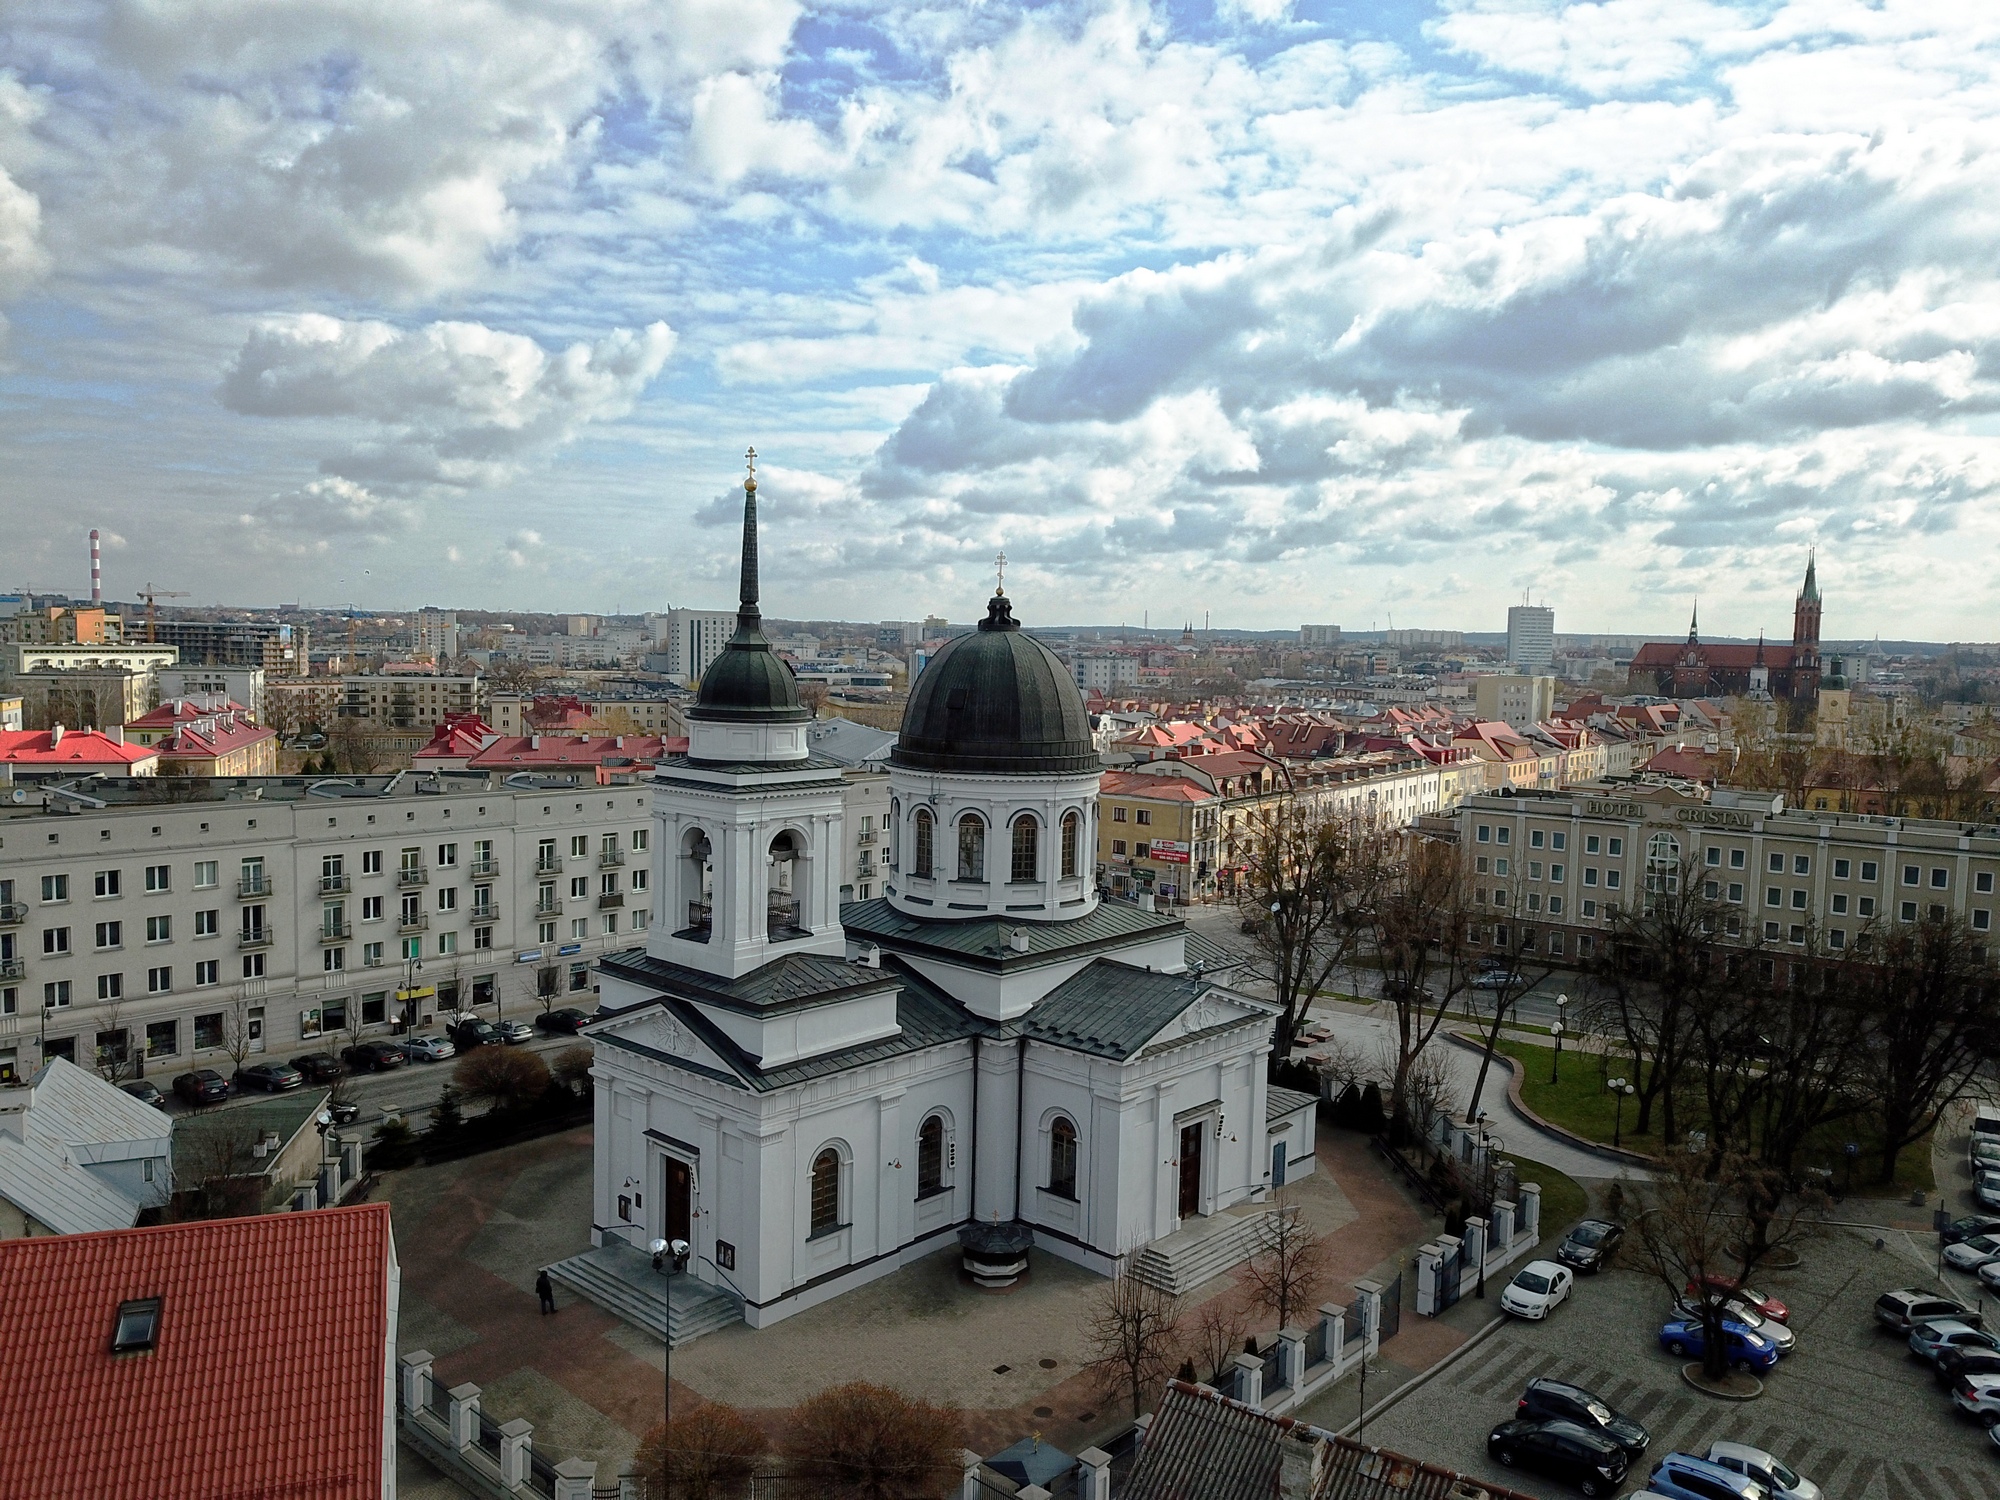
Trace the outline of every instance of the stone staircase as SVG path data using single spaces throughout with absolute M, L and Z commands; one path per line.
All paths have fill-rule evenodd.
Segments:
M 1262 1246 L 1262 1224 L 1275 1211 L 1261 1205 L 1246 1205 L 1234 1210 L 1198 1219 L 1176 1232 L 1144 1245 L 1133 1258 L 1130 1268 L 1134 1277 L 1171 1294 L 1182 1295 L 1251 1258 Z
M 738 1298 L 689 1274 L 672 1275 L 654 1271 L 648 1255 L 626 1244 L 609 1240 L 603 1245 L 548 1267 L 552 1279 L 624 1321 L 675 1347 L 743 1319 Z

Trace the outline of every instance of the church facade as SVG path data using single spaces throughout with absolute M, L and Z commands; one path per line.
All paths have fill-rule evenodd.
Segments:
M 1019 1272 L 1028 1244 L 1107 1273 L 1122 1255 L 1251 1200 L 1311 1165 L 1311 1100 L 1266 1085 L 1273 1007 L 1203 973 L 1226 956 L 1167 914 L 1100 900 L 1093 881 L 1099 765 L 1079 690 L 1055 655 L 1020 629 L 1001 590 L 977 630 L 950 643 L 918 679 L 892 759 L 882 898 L 840 904 L 841 766 L 811 753 L 793 676 L 763 637 L 758 609 L 755 473 L 746 484 L 741 603 L 736 634 L 701 683 L 686 755 L 660 766 L 654 788 L 653 888 L 658 907 L 646 946 L 602 959 L 596 1043 L 593 1243 L 686 1241 L 689 1273 L 736 1298 L 746 1321 L 759 1327 L 953 1245 L 990 1285 Z
M 1677 698 L 1736 696 L 1769 699 L 1809 710 L 1817 705 L 1822 675 L 1820 652 L 1821 599 L 1816 580 L 1816 559 L 1810 559 L 1796 604 L 1791 645 L 1717 645 L 1700 642 L 1697 620 L 1692 618 L 1685 643 L 1650 642 L 1638 649 L 1628 671 L 1628 691 Z

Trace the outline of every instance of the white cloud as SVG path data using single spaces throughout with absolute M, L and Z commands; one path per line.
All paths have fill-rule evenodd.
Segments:
M 321 461 L 329 474 L 390 485 L 489 486 L 513 475 L 522 463 L 572 440 L 585 425 L 624 417 L 673 352 L 674 333 L 662 322 L 637 332 L 620 329 L 591 344 L 576 343 L 552 355 L 530 338 L 473 323 L 443 322 L 408 331 L 383 323 L 306 315 L 265 321 L 249 335 L 220 387 L 223 403 L 236 412 L 263 417 L 357 419 L 371 426 L 375 435 Z

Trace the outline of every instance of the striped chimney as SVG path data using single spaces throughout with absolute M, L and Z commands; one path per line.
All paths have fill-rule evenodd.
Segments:
M 101 565 L 100 532 L 94 528 L 89 532 L 90 550 L 91 603 L 93 607 L 101 606 L 102 601 L 101 588 Z

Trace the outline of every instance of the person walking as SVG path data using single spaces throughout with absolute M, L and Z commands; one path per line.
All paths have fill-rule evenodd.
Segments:
M 535 1290 L 540 1302 L 540 1310 L 543 1315 L 551 1315 L 557 1311 L 554 1299 L 552 1282 L 546 1267 L 539 1272 L 535 1285 Z

